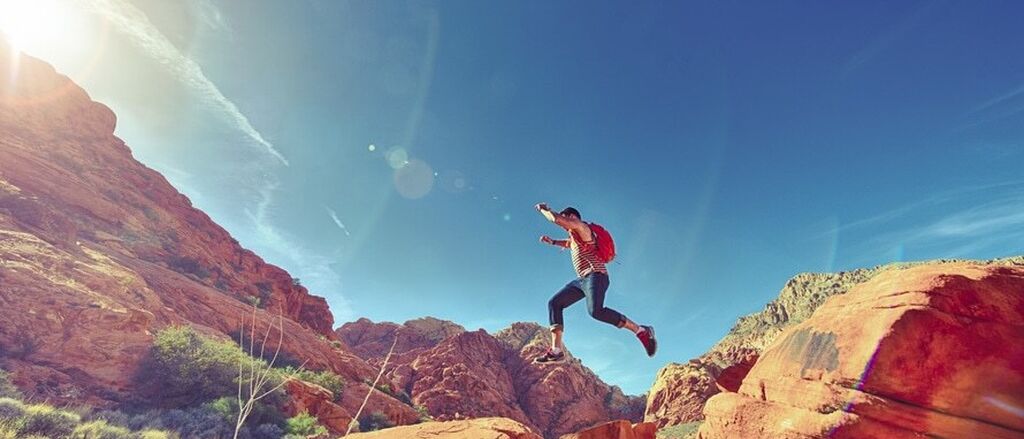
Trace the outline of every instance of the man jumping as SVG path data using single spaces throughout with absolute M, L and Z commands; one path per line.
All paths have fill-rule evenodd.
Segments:
M 555 240 L 546 235 L 541 237 L 541 242 L 571 250 L 572 262 L 578 278 L 570 282 L 552 297 L 548 304 L 551 329 L 551 348 L 543 355 L 535 359 L 535 363 L 551 363 L 563 361 L 565 357 L 565 350 L 562 339 L 564 329 L 563 310 L 585 297 L 587 301 L 588 312 L 593 318 L 612 325 L 632 331 L 643 345 L 648 355 L 653 356 L 656 351 L 656 342 L 653 327 L 645 325 L 638 325 L 615 310 L 604 306 L 605 294 L 609 285 L 609 279 L 607 267 L 597 251 L 597 241 L 590 226 L 582 221 L 579 211 L 569 206 L 559 213 L 553 212 L 544 202 L 536 205 L 537 209 L 545 218 L 568 231 L 568 240 Z

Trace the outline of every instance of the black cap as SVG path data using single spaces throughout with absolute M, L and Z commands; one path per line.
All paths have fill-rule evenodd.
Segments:
M 578 218 L 582 218 L 578 210 L 572 207 L 567 207 L 561 211 L 560 214 L 563 215 L 574 215 Z

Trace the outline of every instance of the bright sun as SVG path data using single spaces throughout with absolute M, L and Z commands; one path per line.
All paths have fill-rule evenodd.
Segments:
M 52 44 L 68 38 L 68 5 L 61 5 L 57 0 L 0 0 L 0 31 L 16 50 L 23 50 Z

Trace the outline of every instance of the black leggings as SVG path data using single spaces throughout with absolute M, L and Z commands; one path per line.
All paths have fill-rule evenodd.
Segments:
M 563 318 L 563 310 L 586 296 L 588 313 L 594 318 L 617 327 L 622 327 L 626 320 L 624 316 L 615 310 L 604 306 L 604 298 L 609 285 L 609 279 L 607 273 L 595 272 L 570 282 L 551 298 L 548 304 L 550 324 L 554 327 L 562 327 L 564 323 Z

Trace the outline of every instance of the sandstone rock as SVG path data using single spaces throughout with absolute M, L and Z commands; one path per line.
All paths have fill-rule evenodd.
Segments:
M 147 354 L 155 332 L 170 325 L 187 324 L 208 335 L 227 338 L 238 332 L 242 316 L 251 312 L 251 302 L 259 302 L 257 331 L 262 332 L 281 310 L 285 318 L 284 353 L 306 363 L 307 368 L 333 370 L 357 388 L 367 388 L 362 382 L 378 372 L 363 360 L 339 347 L 326 301 L 293 282 L 291 275 L 247 250 L 167 182 L 164 177 L 135 160 L 127 146 L 112 134 L 117 120 L 108 108 L 91 100 L 83 90 L 41 60 L 16 54 L 0 41 L 0 322 L 0 359 L 19 385 L 36 399 L 56 404 L 115 405 L 135 392 L 133 377 L 141 359 Z M 384 394 L 374 402 L 403 421 L 415 421 L 414 409 Z M 361 399 L 344 399 L 341 406 L 352 412 Z
M 285 383 L 284 390 L 289 397 L 283 411 L 288 416 L 295 416 L 302 412 L 306 412 L 316 417 L 320 423 L 335 433 L 345 432 L 353 417 L 342 407 L 334 403 L 334 395 L 326 389 L 314 384 L 295 379 L 290 379 Z
M 421 438 L 452 439 L 542 439 L 522 424 L 509 419 L 492 417 L 486 418 L 441 422 L 430 422 L 414 425 L 386 429 L 372 432 L 352 434 L 346 437 L 357 439 L 398 439 Z
M 802 273 L 789 280 L 776 299 L 766 305 L 764 310 L 740 318 L 728 334 L 705 354 L 684 364 L 671 363 L 660 371 L 648 395 L 644 421 L 654 422 L 660 427 L 682 424 L 703 419 L 702 409 L 706 400 L 720 391 L 719 375 L 726 370 L 730 372 L 722 381 L 726 386 L 737 387 L 743 376 L 766 345 L 770 344 L 782 330 L 809 317 L 826 298 L 845 293 L 849 288 L 874 276 L 880 268 L 834 273 Z
M 743 379 L 743 372 L 750 370 L 742 365 L 749 364 L 785 329 L 808 318 L 827 298 L 845 293 L 855 286 L 885 272 L 900 271 L 924 264 L 936 264 L 957 261 L 931 261 L 925 262 L 896 263 L 872 268 L 835 273 L 805 273 L 797 275 L 788 281 L 776 299 L 766 305 L 764 310 L 740 318 L 726 336 L 706 353 L 684 364 L 671 363 L 660 371 L 648 395 L 645 420 L 656 423 L 661 427 L 687 423 L 704 419 L 701 410 L 706 400 L 720 391 L 721 384 L 735 387 L 735 382 Z M 983 264 L 998 266 L 1024 266 L 1024 256 L 987 261 Z M 727 370 L 731 375 L 721 380 L 719 375 Z
M 499 416 L 513 419 L 548 437 L 555 437 L 615 419 L 639 420 L 643 409 L 641 398 L 625 395 L 617 387 L 609 386 L 577 361 L 556 365 L 541 366 L 532 364 L 532 359 L 548 348 L 548 329 L 533 323 L 516 323 L 492 336 L 483 330 L 467 332 L 460 326 L 428 317 L 400 324 L 374 323 L 365 319 L 343 325 L 337 332 L 340 339 L 372 364 L 380 364 L 398 333 L 398 342 L 386 374 L 395 392 L 406 392 L 415 404 L 422 406 L 439 421 L 490 416 Z
M 955 262 L 924 264 L 900 270 L 885 270 L 847 293 L 830 298 L 811 318 L 786 330 L 764 352 L 743 381 L 738 393 L 723 393 L 710 398 L 699 434 L 704 439 L 741 437 L 758 438 L 896 438 L 949 437 L 1024 438 L 1024 343 L 1024 267 L 1002 264 Z
M 631 424 L 629 421 L 620 420 L 606 423 L 575 433 L 562 436 L 561 439 L 655 439 L 657 427 L 654 423 L 645 423 Z

